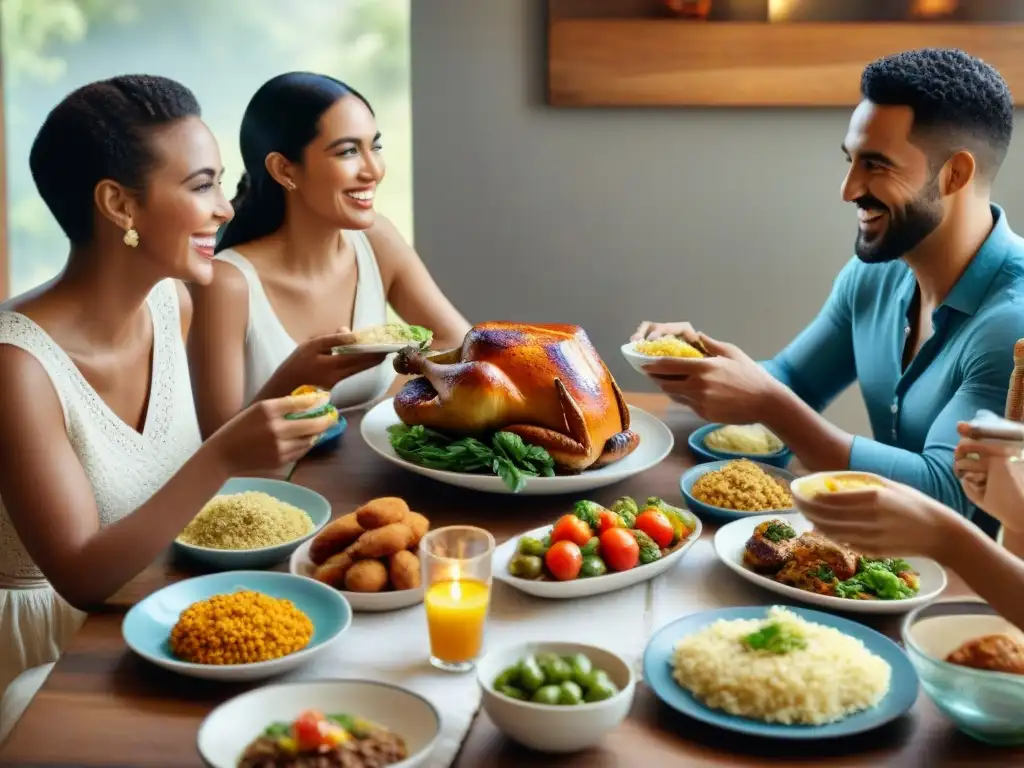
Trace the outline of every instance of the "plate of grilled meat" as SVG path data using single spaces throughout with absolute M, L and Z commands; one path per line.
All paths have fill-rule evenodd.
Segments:
M 713 539 L 717 555 L 727 567 L 745 579 L 773 592 L 801 602 L 851 613 L 902 614 L 938 598 L 947 586 L 946 571 L 934 560 L 918 557 L 896 558 L 870 558 L 830 539 L 814 529 L 811 523 L 800 514 L 767 514 L 740 519 L 721 527 Z

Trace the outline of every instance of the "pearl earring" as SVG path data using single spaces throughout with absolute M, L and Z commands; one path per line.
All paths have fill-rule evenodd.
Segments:
M 134 227 L 130 227 L 124 234 L 123 241 L 127 246 L 134 248 L 138 246 L 139 242 L 139 236 Z

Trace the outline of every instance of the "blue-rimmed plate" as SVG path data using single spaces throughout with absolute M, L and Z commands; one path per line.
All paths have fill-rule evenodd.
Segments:
M 307 456 L 314 456 L 326 454 L 337 448 L 340 442 L 341 437 L 347 429 L 347 421 L 344 416 L 339 416 L 338 422 L 323 432 L 317 443 L 307 452 Z
M 268 568 L 286 559 L 304 542 L 312 538 L 330 521 L 332 508 L 325 497 L 303 486 L 283 480 L 251 477 L 237 477 L 229 479 L 216 495 L 223 495 L 247 492 L 261 492 L 306 512 L 313 524 L 312 529 L 299 538 L 279 544 L 254 549 L 232 550 L 201 547 L 175 540 L 173 546 L 174 550 L 183 556 L 205 565 L 208 569 L 227 570 L 246 570 Z
M 713 449 L 708 447 L 705 442 L 708 435 L 726 425 L 719 423 L 712 423 L 704 426 L 692 432 L 688 438 L 688 445 L 691 451 L 700 461 L 732 460 L 746 458 L 756 462 L 782 468 L 787 466 L 792 457 L 792 452 L 788 447 L 784 447 L 777 452 L 770 454 L 757 454 L 737 453 Z
M 707 707 L 674 680 L 672 662 L 675 646 L 684 637 L 699 631 L 718 620 L 763 619 L 767 616 L 768 606 L 746 606 L 705 611 L 680 618 L 659 629 L 650 640 L 644 653 L 643 668 L 645 681 L 659 699 L 672 708 L 699 721 L 728 730 L 760 737 L 791 740 L 813 740 L 848 736 L 872 730 L 892 721 L 908 712 L 917 700 L 919 687 L 918 674 L 904 652 L 896 643 L 876 631 L 856 622 L 826 613 L 797 607 L 787 608 L 805 620 L 836 629 L 863 642 L 867 650 L 887 661 L 892 671 L 889 690 L 877 706 L 851 715 L 840 721 L 820 726 L 767 723 Z
M 691 468 L 681 475 L 680 489 L 689 509 L 704 519 L 719 522 L 728 522 L 739 519 L 766 514 L 764 510 L 746 512 L 723 508 L 707 504 L 695 498 L 692 494 L 693 485 L 707 473 L 721 469 L 737 459 L 730 459 L 701 464 Z M 796 477 L 787 470 L 758 462 L 752 462 L 759 466 L 763 471 L 778 480 L 788 489 Z M 772 511 L 771 514 L 790 514 L 796 511 L 792 506 L 786 509 Z
M 349 604 L 340 593 L 324 584 L 288 573 L 253 571 L 237 571 L 206 575 L 177 582 L 152 594 L 131 608 L 125 617 L 122 627 L 123 638 L 130 649 L 146 660 L 161 667 L 190 677 L 235 682 L 260 680 L 288 672 L 315 658 L 330 647 L 351 626 L 352 614 Z M 185 662 L 172 655 L 169 639 L 171 631 L 183 611 L 194 603 L 214 596 L 240 590 L 250 590 L 292 601 L 314 624 L 314 633 L 310 643 L 303 649 L 277 659 L 249 664 L 209 665 Z

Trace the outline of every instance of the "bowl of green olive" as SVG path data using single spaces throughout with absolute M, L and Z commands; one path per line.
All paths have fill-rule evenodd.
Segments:
M 489 652 L 477 663 L 477 675 L 482 694 L 482 705 L 495 726 L 511 739 L 531 749 L 549 753 L 568 753 L 583 750 L 596 745 L 627 716 L 634 698 L 636 679 L 631 667 L 622 657 L 602 647 L 568 642 L 533 642 L 511 646 Z

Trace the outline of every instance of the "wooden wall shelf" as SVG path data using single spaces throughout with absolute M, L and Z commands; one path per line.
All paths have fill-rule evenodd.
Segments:
M 1024 97 L 1024 24 L 792 23 L 692 22 L 672 19 L 576 17 L 561 14 L 552 0 L 549 17 L 548 62 L 548 104 L 561 107 L 682 106 L 745 107 L 851 107 L 859 101 L 859 80 L 864 66 L 875 58 L 898 51 L 930 46 L 962 48 L 996 66 L 1011 86 L 1019 105 Z

